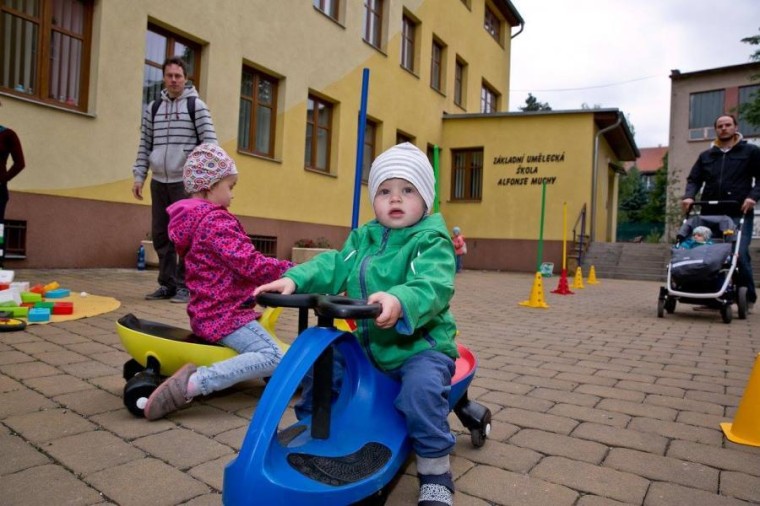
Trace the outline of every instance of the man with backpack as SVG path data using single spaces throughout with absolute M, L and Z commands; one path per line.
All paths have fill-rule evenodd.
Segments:
M 180 57 L 173 57 L 166 60 L 162 66 L 164 87 L 159 98 L 146 107 L 143 116 L 139 149 L 133 169 L 134 183 L 131 191 L 136 199 L 143 200 L 143 188 L 148 171 L 152 171 L 150 186 L 152 205 L 151 233 L 154 247 L 159 257 L 158 289 L 144 297 L 148 300 L 171 299 L 171 302 L 186 303 L 190 297 L 184 281 L 184 262 L 177 255 L 174 245 L 168 237 L 168 227 L 169 217 L 165 209 L 174 202 L 186 198 L 183 181 L 183 167 L 187 156 L 196 145 L 203 143 L 218 143 L 209 109 L 199 97 L 195 86 L 187 86 L 187 66 Z

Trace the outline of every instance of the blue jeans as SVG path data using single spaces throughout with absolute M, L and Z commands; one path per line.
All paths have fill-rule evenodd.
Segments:
M 749 246 L 752 239 L 754 216 L 754 212 L 749 212 L 745 217 L 743 227 L 741 231 L 742 236 L 738 252 L 738 273 L 737 282 L 738 286 L 747 286 L 747 301 L 751 303 L 756 302 L 757 296 L 753 276 L 751 260 L 749 252 Z M 732 217 L 738 227 L 741 218 L 739 217 Z
M 202 394 L 206 395 L 229 387 L 242 381 L 270 376 L 283 357 L 282 351 L 265 329 L 258 322 L 254 320 L 220 340 L 222 344 L 239 352 L 238 356 L 216 363 L 208 367 L 202 366 L 197 369 L 196 377 Z
M 450 409 L 448 397 L 450 391 L 451 379 L 455 370 L 455 361 L 442 353 L 431 350 L 416 354 L 405 361 L 401 367 L 385 373 L 401 383 L 401 390 L 394 403 L 395 407 L 404 415 L 409 435 L 415 454 L 425 458 L 435 458 L 447 455 L 451 452 L 456 440 L 449 427 L 448 420 Z M 311 413 L 312 405 L 311 395 L 313 378 L 310 372 L 302 382 L 301 398 L 295 405 L 296 415 L 299 420 Z M 343 357 L 336 351 L 333 363 L 333 400 L 337 397 L 344 361 Z
M 456 261 L 456 272 L 458 273 L 462 271 L 463 257 L 465 255 L 455 255 Z

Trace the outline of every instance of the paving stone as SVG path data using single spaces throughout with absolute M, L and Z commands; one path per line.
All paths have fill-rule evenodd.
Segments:
M 227 447 L 212 439 L 182 428 L 176 427 L 164 432 L 147 436 L 134 440 L 133 444 L 144 451 L 182 470 L 188 469 L 213 459 L 232 454 L 232 449 Z
M 742 472 L 760 478 L 760 456 L 727 448 L 718 448 L 714 446 L 701 444 L 689 441 L 676 440 L 671 443 L 667 451 L 667 456 L 689 461 L 702 463 L 708 466 L 722 470 Z
M 88 361 L 86 362 L 79 362 L 71 364 L 67 364 L 60 366 L 60 369 L 69 374 L 84 379 L 94 378 L 100 376 L 112 375 L 121 373 L 121 369 L 103 364 L 95 361 Z
M 17 472 L 28 468 L 45 464 L 51 461 L 49 458 L 18 436 L 7 434 L 0 434 L 0 461 L 0 476 Z
M 183 506 L 220 506 L 222 503 L 222 498 L 221 493 L 214 492 L 202 495 L 183 503 Z
M 739 499 L 718 495 L 702 490 L 684 487 L 676 484 L 654 482 L 650 488 L 642 505 L 646 506 L 746 506 L 747 503 Z
M 588 494 L 581 497 L 576 504 L 576 506 L 623 506 L 630 503 L 625 503 L 602 497 Z
M 605 466 L 628 472 L 656 481 L 661 481 L 679 484 L 692 488 L 698 488 L 717 493 L 719 474 L 717 470 L 698 463 L 686 461 L 675 458 L 660 456 L 634 450 L 617 448 L 612 450 L 604 461 Z
M 213 436 L 240 427 L 247 427 L 251 421 L 237 416 L 222 416 L 223 412 L 213 406 L 197 404 L 182 412 L 182 416 L 176 420 L 183 426 L 195 432 L 208 436 Z
M 2 490 L 2 502 L 4 506 L 74 505 L 88 505 L 102 502 L 102 499 L 97 491 L 89 487 L 75 476 L 60 466 L 50 465 L 43 465 L 24 470 L 17 473 L 0 477 L 0 490 Z
M 675 420 L 677 413 L 675 409 L 621 400 L 615 399 L 603 399 L 597 406 L 598 409 L 622 413 L 633 416 L 645 416 L 649 418 L 653 418 L 670 421 Z
M 609 387 L 597 385 L 583 385 L 579 385 L 579 386 L 574 393 L 585 394 L 598 400 L 601 398 L 607 398 L 623 400 L 634 402 L 641 402 L 646 396 L 641 392 L 630 390 L 626 390 L 619 387 Z
M 22 381 L 25 385 L 48 397 L 54 397 L 57 395 L 85 390 L 93 388 L 92 385 L 78 378 L 69 375 L 61 374 L 60 375 L 32 378 Z
M 710 415 L 702 413 L 697 413 L 686 411 L 681 411 L 678 415 L 676 422 L 712 429 L 720 426 L 720 423 L 725 422 L 733 420 L 727 416 Z
M 655 434 L 640 432 L 625 428 L 615 427 L 607 425 L 584 422 L 577 427 L 572 433 L 572 436 L 602 443 L 610 447 L 624 447 L 644 451 L 655 454 L 664 455 L 667 446 L 670 441 L 666 438 Z
M 490 392 L 480 397 L 479 401 L 488 402 L 506 407 L 514 407 L 532 411 L 543 412 L 547 411 L 555 404 L 554 402 L 530 397 L 523 395 L 519 395 L 501 392 Z
M 665 395 L 679 398 L 684 397 L 685 393 L 684 389 L 659 384 L 659 383 L 652 384 L 643 382 L 633 381 L 620 381 L 615 386 L 615 388 L 654 394 Z
M 19 351 L 12 350 L 10 351 L 0 351 L 0 366 L 4 365 L 15 364 L 20 364 L 26 362 L 31 362 L 36 361 L 34 357 L 26 353 Z
M 10 416 L 33 412 L 43 409 L 55 408 L 59 405 L 51 401 L 45 397 L 25 387 L 7 392 L 0 393 L 0 420 Z
M 725 471 L 720 473 L 720 493 L 726 495 L 745 500 L 755 504 L 760 503 L 760 478 L 756 476 L 752 476 L 742 473 Z
M 523 375 L 516 378 L 513 381 L 517 383 L 539 387 L 552 388 L 550 389 L 572 391 L 577 387 L 577 383 L 556 378 L 546 378 L 538 376 Z
M 92 422 L 128 441 L 149 435 L 165 431 L 175 426 L 173 422 L 165 419 L 151 422 L 143 418 L 137 418 L 125 408 L 88 417 Z
M 554 379 L 568 381 L 578 385 L 585 383 L 612 387 L 617 383 L 616 379 L 599 376 L 594 374 L 588 375 L 573 373 L 559 373 Z
M 637 417 L 632 420 L 628 427 L 633 430 L 644 432 L 650 432 L 674 439 L 680 439 L 719 446 L 724 438 L 722 433 L 717 426 L 714 430 L 680 423 L 641 417 Z
M 21 389 L 22 388 L 22 384 L 16 380 L 5 375 L 0 374 L 0 393 L 3 393 Z
M 530 476 L 561 485 L 580 491 L 611 498 L 622 502 L 641 503 L 650 484 L 648 480 L 634 474 L 619 471 L 561 457 L 546 457 L 530 472 Z
M 71 411 L 59 408 L 39 411 L 9 417 L 3 421 L 16 432 L 21 435 L 27 440 L 35 444 L 41 444 L 57 438 L 73 435 L 94 430 L 96 426 L 85 418 Z
M 548 411 L 549 414 L 557 415 L 577 420 L 611 425 L 621 427 L 625 426 L 630 422 L 631 417 L 627 415 L 605 410 L 567 404 L 558 404 Z
M 64 394 L 54 397 L 55 401 L 66 407 L 83 415 L 88 416 L 110 411 L 124 409 L 123 399 L 108 392 L 95 388 L 82 391 Z
M 656 395 L 648 395 L 644 404 L 650 404 L 672 408 L 682 411 L 687 411 L 700 412 L 708 414 L 719 415 L 723 414 L 724 408 L 718 404 L 698 401 L 698 400 L 676 398 Z
M 523 428 L 534 428 L 564 434 L 569 434 L 578 424 L 578 422 L 569 418 L 555 415 L 534 412 L 516 408 L 512 408 L 494 414 L 493 419 L 510 423 Z
M 510 444 L 531 449 L 546 455 L 564 456 L 596 464 L 601 463 L 608 451 L 607 446 L 597 443 L 563 435 L 531 429 L 523 429 L 509 440 Z
M 15 379 L 20 380 L 31 378 L 55 375 L 61 372 L 54 367 L 37 360 L 10 364 L 0 365 L 0 372 Z
M 145 458 L 131 461 L 122 465 L 109 468 L 85 477 L 85 481 L 98 490 L 102 491 L 105 496 L 122 506 L 144 506 L 147 500 L 149 504 L 156 506 L 167 506 L 179 504 L 209 492 L 209 488 L 204 484 L 171 466 L 152 458 Z
M 592 407 L 599 402 L 599 397 L 592 395 L 587 395 L 579 392 L 577 388 L 574 392 L 570 392 L 545 388 L 536 388 L 529 393 L 529 396 L 552 401 L 555 403 L 559 402 L 581 406 Z
M 533 450 L 504 443 L 498 441 L 488 440 L 486 444 L 488 447 L 488 452 L 481 451 L 481 448 L 476 448 L 469 444 L 457 444 L 455 451 L 457 457 L 469 460 L 479 464 L 485 464 L 495 466 L 512 471 L 525 473 L 534 467 L 542 458 L 541 454 Z
M 530 477 L 524 474 L 513 473 L 497 467 L 485 466 L 477 466 L 457 481 L 456 485 L 462 492 L 485 500 L 497 505 L 522 506 L 569 506 L 574 505 L 578 496 L 577 492 L 566 487 Z
M 144 453 L 130 444 L 107 432 L 98 430 L 52 440 L 45 447 L 45 451 L 68 469 L 78 474 L 85 475 L 134 460 L 144 458 Z
M 216 491 L 222 491 L 224 472 L 225 466 L 233 460 L 235 456 L 233 453 L 217 459 L 205 462 L 188 470 L 188 474 L 203 482 Z

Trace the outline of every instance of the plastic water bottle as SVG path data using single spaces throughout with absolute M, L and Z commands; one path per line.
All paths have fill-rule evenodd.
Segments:
M 141 244 L 138 250 L 137 259 L 137 269 L 140 270 L 146 270 L 145 250 L 144 246 Z

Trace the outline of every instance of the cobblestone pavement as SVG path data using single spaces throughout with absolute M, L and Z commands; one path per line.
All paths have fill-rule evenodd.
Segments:
M 480 365 L 469 396 L 488 406 L 493 414 L 493 429 L 485 447 L 475 449 L 454 415 L 450 419 L 459 436 L 452 462 L 457 486 L 457 506 L 511 505 L 608 506 L 621 504 L 706 506 L 760 503 L 760 448 L 728 443 L 718 423 L 733 420 L 760 349 L 759 315 L 725 325 L 716 312 L 695 312 L 692 306 L 678 306 L 674 314 L 656 318 L 658 283 L 606 279 L 565 296 L 551 294 L 559 278 L 544 278 L 545 309 L 519 306 L 533 291 L 534 277 L 528 274 L 466 271 L 457 277 L 457 292 L 452 305 L 460 327 L 462 341 L 478 354 Z M 223 469 L 239 448 L 264 385 L 255 381 L 204 399 L 163 421 L 151 422 L 131 416 L 122 404 L 122 364 L 128 359 L 114 330 L 115 319 L 130 312 L 146 319 L 187 327 L 184 305 L 145 301 L 142 296 L 155 288 L 155 272 L 118 269 L 17 271 L 16 279 L 45 283 L 54 281 L 71 290 L 116 297 L 123 304 L 115 312 L 71 322 L 31 326 L 25 331 L 0 334 L 0 505 L 118 504 L 125 505 L 220 505 Z M 387 502 L 392 506 L 417 504 L 413 464 L 409 466 Z M 291 341 L 296 329 L 295 311 L 285 310 L 278 326 L 278 336 Z

